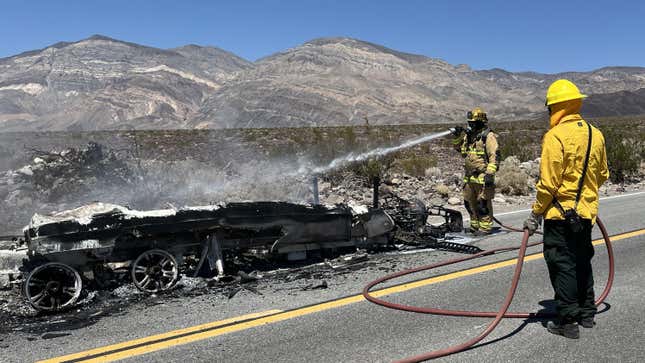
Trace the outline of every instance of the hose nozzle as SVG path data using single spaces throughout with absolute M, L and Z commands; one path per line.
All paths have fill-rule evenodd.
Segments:
M 454 136 L 459 136 L 463 133 L 466 132 L 466 134 L 469 130 L 469 128 L 465 128 L 461 126 L 458 125 L 456 126 L 448 129 Z

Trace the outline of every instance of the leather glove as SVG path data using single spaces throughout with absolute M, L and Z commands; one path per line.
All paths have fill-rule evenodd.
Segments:
M 542 217 L 541 215 L 537 215 L 532 212 L 531 212 L 528 218 L 524 221 L 523 226 L 523 228 L 528 230 L 529 234 L 529 235 L 533 235 L 535 232 L 540 226 L 542 221 Z
M 495 185 L 495 178 L 494 174 L 485 174 L 484 177 L 484 186 L 487 187 L 494 187 Z
M 466 131 L 465 130 L 462 126 L 457 125 L 457 126 L 454 127 L 449 129 L 450 132 L 455 136 L 459 136 Z

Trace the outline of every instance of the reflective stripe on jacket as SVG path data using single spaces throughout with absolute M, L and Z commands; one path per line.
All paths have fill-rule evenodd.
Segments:
M 586 123 L 579 114 L 572 114 L 562 118 L 558 124 L 546 133 L 543 139 L 540 167 L 540 178 L 536 186 L 537 192 L 536 201 L 531 208 L 535 214 L 543 214 L 545 219 L 564 220 L 561 212 L 551 203 L 555 196 L 564 209 L 572 209 L 575 204 L 575 199 L 587 149 L 588 135 L 588 129 Z M 592 142 L 586 175 L 583 185 L 577 211 L 582 218 L 591 219 L 594 224 L 598 209 L 598 189 L 608 178 L 608 172 L 604 137 L 600 131 L 592 126 Z

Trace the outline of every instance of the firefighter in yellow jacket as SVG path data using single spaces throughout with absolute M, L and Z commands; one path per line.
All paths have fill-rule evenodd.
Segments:
M 556 81 L 547 89 L 546 102 L 550 117 L 550 129 L 543 137 L 539 180 L 536 186 L 537 194 L 529 217 L 523 224 L 533 234 L 544 217 L 544 254 L 555 295 L 557 319 L 548 323 L 547 328 L 549 332 L 574 339 L 579 338 L 579 325 L 592 329 L 596 311 L 591 262 L 594 252 L 591 240 L 591 231 L 598 212 L 598 189 L 609 177 L 604 138 L 600 131 L 583 120 L 579 112 L 585 97 L 572 82 L 562 79 Z M 586 169 L 587 149 L 589 153 Z
M 490 234 L 492 230 L 493 218 L 492 200 L 495 193 L 495 177 L 498 167 L 499 158 L 497 136 L 488 127 L 488 121 L 486 113 L 480 108 L 476 108 L 467 113 L 468 129 L 457 127 L 451 130 L 456 137 L 453 142 L 456 150 L 460 152 L 465 161 L 464 166 L 464 187 L 463 192 L 464 204 L 470 216 L 470 232 L 481 235 Z

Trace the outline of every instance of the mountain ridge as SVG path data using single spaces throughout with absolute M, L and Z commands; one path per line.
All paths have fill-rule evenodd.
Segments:
M 512 72 L 499 68 L 476 70 L 465 64 L 453 65 L 441 59 L 398 51 L 378 44 L 347 37 L 318 38 L 251 62 L 221 48 L 191 44 L 169 49 L 162 49 L 119 40 L 97 34 L 75 42 L 60 42 L 47 47 L 0 59 L 0 131 L 46 130 L 70 130 L 259 127 L 289 127 L 362 124 L 367 121 L 373 124 L 395 124 L 460 121 L 466 110 L 476 105 L 484 107 L 492 117 L 502 120 L 537 118 L 544 114 L 543 97 L 547 84 L 558 78 L 570 78 L 586 93 L 592 94 L 588 110 L 590 116 L 641 111 L 641 89 L 645 88 L 645 68 L 632 66 L 610 66 L 587 72 L 566 72 L 555 74 L 532 72 Z M 614 102 L 622 102 L 626 107 L 615 107 Z

